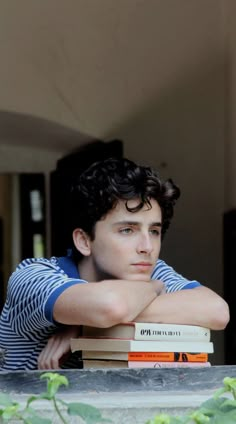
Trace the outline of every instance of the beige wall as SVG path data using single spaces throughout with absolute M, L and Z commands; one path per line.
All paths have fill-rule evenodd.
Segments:
M 0 175 L 0 217 L 2 218 L 3 222 L 3 266 L 2 268 L 4 281 L 6 281 L 11 271 L 11 251 L 10 253 L 11 245 L 12 230 L 11 225 L 11 188 L 12 188 L 10 175 Z
M 226 72 L 226 87 L 227 99 L 226 122 L 225 156 L 225 206 L 227 210 L 236 207 L 236 168 L 235 164 L 236 152 L 236 76 L 236 28 L 235 24 L 236 8 L 236 4 L 234 0 L 228 0 L 224 2 L 224 18 L 225 40 Z
M 229 148 L 224 159 L 224 145 L 230 119 L 229 132 L 233 140 L 235 131 L 233 119 L 235 101 L 233 74 L 236 53 L 234 39 L 236 35 L 233 25 L 234 2 L 217 0 L 119 0 L 80 0 L 76 1 L 52 0 L 46 3 L 35 0 L 13 0 L 0 6 L 0 50 L 2 66 L 0 71 L 1 85 L 0 109 L 46 119 L 65 126 L 69 129 L 57 140 L 57 135 L 47 126 L 44 133 L 38 133 L 38 126 L 33 121 L 30 134 L 24 131 L 28 121 L 22 115 L 22 127 L 14 124 L 15 117 L 0 117 L 0 171 L 40 170 L 47 171 L 53 168 L 57 158 L 73 146 L 82 142 L 83 138 L 72 138 L 69 128 L 94 136 L 108 139 L 118 137 L 124 140 L 125 154 L 138 161 L 150 164 L 158 168 L 164 176 L 173 178 L 181 187 L 182 195 L 177 207 L 175 220 L 163 246 L 163 257 L 179 271 L 190 278 L 198 279 L 222 294 L 222 216 L 224 209 L 224 173 L 230 159 L 230 175 L 236 179 L 233 161 L 234 147 Z M 217 347 L 214 362 L 223 362 L 223 335 L 218 333 L 215 337 Z M 227 206 L 236 195 L 234 185 L 230 184 Z M 232 85 L 230 112 L 228 117 L 228 84 Z M 231 24 L 229 36 L 225 24 L 228 12 Z M 228 43 L 230 44 L 230 64 L 226 61 Z M 228 70 L 232 70 L 230 80 Z

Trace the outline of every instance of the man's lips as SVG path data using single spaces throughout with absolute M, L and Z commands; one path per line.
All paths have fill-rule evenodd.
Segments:
M 136 263 L 132 264 L 134 267 L 140 270 L 145 270 L 150 269 L 153 265 L 151 263 L 145 262 L 138 262 L 140 263 Z

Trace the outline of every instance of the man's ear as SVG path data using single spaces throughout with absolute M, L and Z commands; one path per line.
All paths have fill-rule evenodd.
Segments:
M 91 247 L 90 238 L 87 234 L 87 233 L 83 231 L 84 230 L 78 228 L 73 231 L 73 241 L 76 248 L 83 256 L 89 256 L 91 253 Z

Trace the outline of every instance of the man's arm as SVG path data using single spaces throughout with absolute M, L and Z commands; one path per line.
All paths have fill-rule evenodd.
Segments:
M 119 323 L 124 322 L 131 321 L 143 311 L 163 290 L 163 282 L 155 280 L 148 282 L 121 280 L 107 280 L 101 282 L 82 284 L 77 284 L 69 287 L 61 293 L 55 302 L 53 310 L 53 317 L 55 321 L 69 325 L 83 325 L 101 327 L 110 327 Z
M 56 301 L 54 308 L 54 319 L 59 322 L 66 324 L 77 325 L 85 325 L 101 327 L 109 327 L 116 324 L 133 320 L 149 322 L 175 323 L 204 326 L 214 330 L 220 330 L 226 327 L 229 320 L 229 311 L 227 303 L 218 295 L 211 290 L 203 286 L 169 293 L 161 293 L 162 283 L 158 281 L 145 282 L 133 281 L 113 280 L 96 283 L 91 283 L 72 286 L 63 292 Z
M 141 322 L 155 322 L 170 323 L 194 325 L 204 326 L 213 330 L 221 330 L 225 328 L 229 320 L 229 309 L 227 303 L 217 294 L 208 288 L 201 286 L 193 289 L 183 290 L 164 294 L 159 296 L 138 315 L 134 320 Z

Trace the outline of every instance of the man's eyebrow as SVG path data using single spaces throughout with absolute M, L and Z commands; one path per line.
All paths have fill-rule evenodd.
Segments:
M 140 222 L 138 221 L 118 221 L 113 224 L 114 225 L 140 225 Z M 148 225 L 150 226 L 156 226 L 161 227 L 162 225 L 162 223 L 158 221 L 159 222 L 153 222 Z

